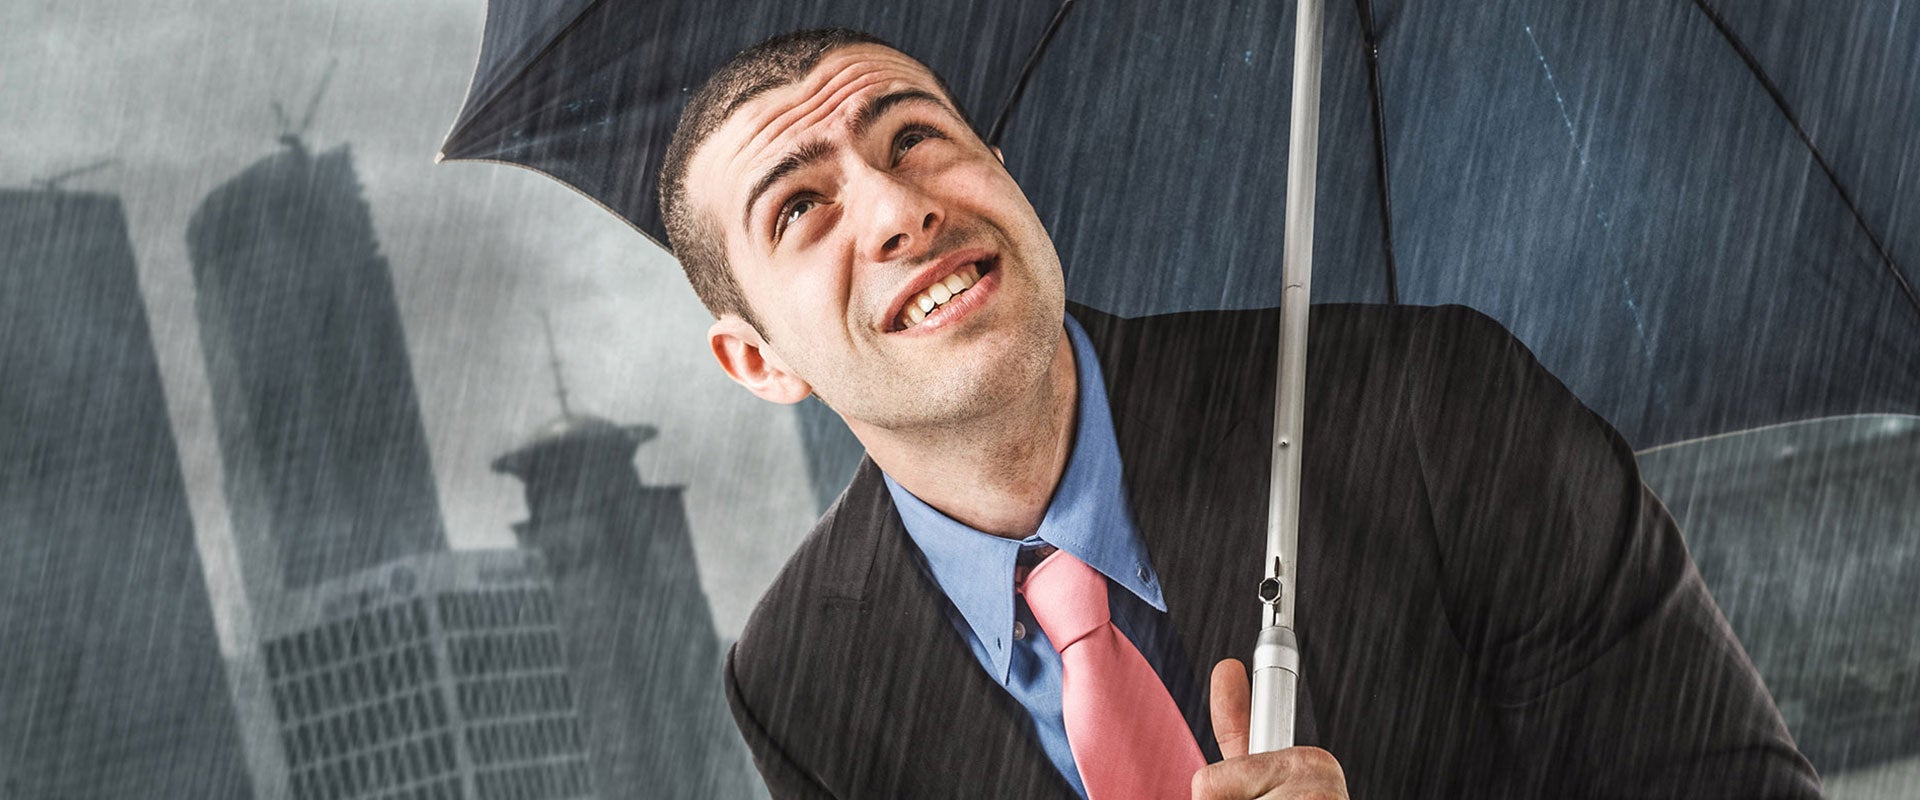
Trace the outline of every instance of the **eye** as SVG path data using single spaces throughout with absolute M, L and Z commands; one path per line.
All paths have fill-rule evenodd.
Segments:
M 785 229 L 813 208 L 818 205 L 818 200 L 811 196 L 803 195 L 794 198 L 783 205 L 775 222 L 774 234 L 776 239 L 783 233 Z
M 936 129 L 926 125 L 914 124 L 903 128 L 896 136 L 894 141 L 893 156 L 896 162 L 911 148 L 930 139 L 942 139 L 946 137 Z

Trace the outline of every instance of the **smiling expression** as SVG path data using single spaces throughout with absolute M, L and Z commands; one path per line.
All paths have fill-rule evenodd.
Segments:
M 740 107 L 691 157 L 687 202 L 721 234 L 728 263 L 760 326 L 758 331 L 723 320 L 715 325 L 756 340 L 771 361 L 796 376 L 849 421 L 896 429 L 953 424 L 984 414 L 1012 393 L 1041 381 L 1062 336 L 1064 285 L 1058 257 L 1035 212 L 996 154 L 970 130 L 925 67 L 896 50 L 864 43 L 830 51 L 801 81 L 763 93 Z

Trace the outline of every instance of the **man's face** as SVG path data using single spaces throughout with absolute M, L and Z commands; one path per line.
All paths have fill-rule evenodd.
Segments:
M 850 420 L 890 429 L 922 428 L 966 421 L 1043 379 L 1062 334 L 1065 289 L 1059 260 L 1041 222 L 994 152 L 970 131 L 927 70 L 897 50 L 858 44 L 831 52 L 800 82 L 767 92 L 741 107 L 693 154 L 687 193 L 692 210 L 722 232 L 727 259 L 760 325 L 759 333 L 729 316 L 713 328 L 716 351 L 730 335 L 758 350 L 765 362 L 805 382 L 801 391 L 761 395 L 792 401 L 809 389 Z

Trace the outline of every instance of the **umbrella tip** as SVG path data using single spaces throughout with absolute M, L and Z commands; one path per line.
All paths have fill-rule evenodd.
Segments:
M 435 152 L 433 159 L 433 163 L 438 164 L 443 163 L 445 159 L 445 155 L 444 152 Z

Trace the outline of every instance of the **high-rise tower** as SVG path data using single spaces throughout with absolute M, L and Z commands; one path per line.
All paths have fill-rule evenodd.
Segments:
M 445 537 L 423 426 L 388 263 L 380 253 L 347 147 L 312 155 L 296 135 L 287 135 L 284 150 L 253 165 L 211 193 L 193 215 L 188 232 L 205 360 L 214 398 L 229 501 L 249 593 L 256 601 L 409 555 L 445 549 Z
M 49 191 L 0 191 L 0 798 L 247 798 L 250 789 L 174 439 L 121 203 L 114 196 Z
M 496 460 L 494 468 L 523 480 L 530 518 L 514 527 L 522 545 L 545 552 L 577 685 L 590 700 L 583 707 L 596 778 L 605 800 L 764 796 L 743 745 L 726 713 L 721 682 L 721 650 L 708 601 L 701 586 L 680 487 L 644 485 L 632 461 L 637 448 L 656 434 L 647 426 L 620 426 L 596 417 L 569 413 L 563 404 L 563 415 L 538 433 L 528 444 Z

